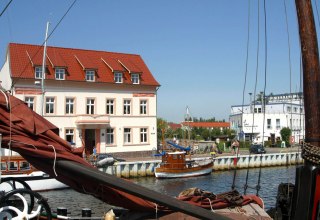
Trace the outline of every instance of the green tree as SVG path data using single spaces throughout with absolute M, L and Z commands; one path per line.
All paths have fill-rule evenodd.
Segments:
M 161 118 L 157 118 L 157 134 L 158 142 L 161 142 L 162 140 L 162 134 L 164 137 L 165 139 L 165 133 L 168 127 L 168 123 L 163 119 Z
M 290 128 L 286 127 L 285 127 L 283 128 L 282 128 L 280 132 L 281 138 L 284 142 L 285 141 L 287 147 L 289 144 L 289 140 L 292 133 Z

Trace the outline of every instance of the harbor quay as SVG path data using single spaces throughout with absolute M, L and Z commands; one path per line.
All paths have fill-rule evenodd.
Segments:
M 213 167 L 213 172 L 217 171 L 237 169 L 256 168 L 261 167 L 282 166 L 286 166 L 299 164 L 303 163 L 303 159 L 301 157 L 301 152 L 295 151 L 296 152 L 272 153 L 263 154 L 231 155 L 219 156 L 212 158 L 214 162 Z M 99 168 L 99 170 L 108 174 L 124 178 L 130 178 L 145 177 L 154 176 L 154 172 L 156 167 L 162 162 L 158 159 L 146 158 L 142 159 L 138 158 L 135 160 L 123 162 L 117 162 L 110 166 L 103 167 Z M 197 161 L 209 158 L 211 157 L 198 157 L 192 159 Z

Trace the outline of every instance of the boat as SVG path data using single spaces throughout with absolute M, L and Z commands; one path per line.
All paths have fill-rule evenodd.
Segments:
M 15 188 L 24 188 L 24 186 L 19 182 L 23 181 L 34 191 L 45 191 L 61 189 L 68 188 L 68 186 L 58 181 L 54 178 L 50 176 L 42 171 L 36 169 L 27 161 L 23 157 L 16 155 L 18 156 L 1 156 L 1 166 L 0 177 L 1 177 L 0 186 L 1 190 L 6 191 L 6 192 L 12 190 L 12 186 L 13 186 L 12 182 L 16 182 Z
M 155 174 L 156 178 L 178 178 L 198 176 L 210 174 L 213 168 L 213 162 L 212 158 L 208 159 L 190 160 L 192 159 L 186 159 L 188 152 L 190 156 L 190 148 L 184 148 L 171 142 L 167 142 L 168 144 L 182 150 L 169 152 L 165 150 L 162 156 L 162 161 L 159 166 L 155 168 Z

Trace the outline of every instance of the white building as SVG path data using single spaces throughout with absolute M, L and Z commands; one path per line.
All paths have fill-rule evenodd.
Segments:
M 231 106 L 231 113 L 230 117 L 231 129 L 236 131 L 240 139 L 251 140 L 255 142 L 269 141 L 273 142 L 277 140 L 281 140 L 280 130 L 286 126 L 292 130 L 292 142 L 298 142 L 304 138 L 305 131 L 303 98 L 301 93 L 292 93 L 290 94 L 284 94 L 265 96 L 265 102 L 257 101 L 253 101 L 248 105 L 237 105 Z
M 28 106 L 54 124 L 60 129 L 60 136 L 78 147 L 85 146 L 86 153 L 92 153 L 95 146 L 98 153 L 133 152 L 150 151 L 157 147 L 157 122 L 156 118 L 157 90 L 160 85 L 154 78 L 145 63 L 139 55 L 54 47 L 47 47 L 45 77 L 42 89 L 42 63 L 43 46 L 10 43 L 8 47 L 6 59 L 0 73 L 1 86 L 6 90 L 11 90 L 12 94 L 25 102 Z

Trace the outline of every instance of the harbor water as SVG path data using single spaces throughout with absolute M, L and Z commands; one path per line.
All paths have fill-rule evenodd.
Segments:
M 133 182 L 158 192 L 172 196 L 176 196 L 183 190 L 193 187 L 197 187 L 217 194 L 231 190 L 232 183 L 233 181 L 234 171 L 217 171 L 219 172 L 214 172 L 210 175 L 196 177 L 176 179 L 157 179 L 153 177 L 149 177 L 130 179 Z M 90 208 L 92 211 L 92 216 L 101 216 L 110 209 L 110 206 L 91 196 L 78 193 L 71 189 L 66 189 L 64 190 L 41 192 L 40 194 L 47 198 L 51 208 L 54 212 L 59 207 L 67 207 L 70 216 L 80 216 L 82 208 Z M 266 210 L 275 206 L 277 190 L 279 184 L 282 183 L 290 182 L 294 184 L 295 172 L 296 166 L 291 166 L 289 167 L 280 167 L 262 168 L 261 175 L 259 196 L 264 200 Z M 246 178 L 248 173 L 248 185 L 247 194 L 256 194 L 256 189 L 253 189 L 257 186 L 259 173 L 259 168 L 254 169 L 249 169 L 247 174 L 247 170 L 243 169 L 236 172 L 236 182 L 235 180 L 236 189 L 241 193 L 243 193 L 243 189 L 246 182 Z

